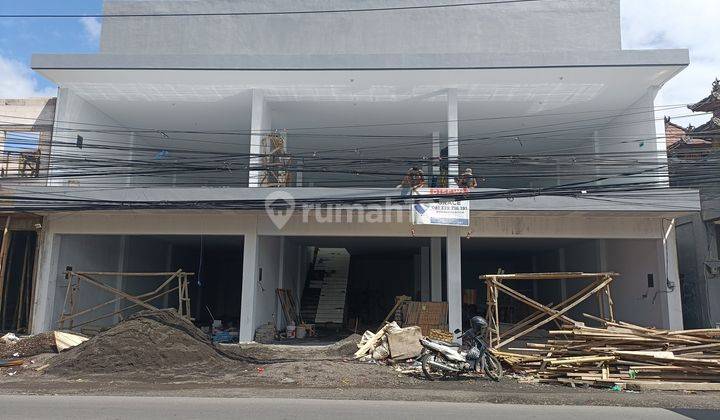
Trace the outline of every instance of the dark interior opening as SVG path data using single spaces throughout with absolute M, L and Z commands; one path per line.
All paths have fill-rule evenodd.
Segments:
M 35 262 L 35 251 L 37 240 L 37 233 L 33 231 L 11 231 L 4 278 L 0 306 L 0 331 L 11 331 L 23 333 L 27 333 L 29 329 L 29 323 L 33 281 L 32 282 Z

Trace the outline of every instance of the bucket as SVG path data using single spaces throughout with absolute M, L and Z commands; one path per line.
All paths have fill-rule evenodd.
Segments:
M 288 325 L 287 327 L 286 325 L 286 334 L 288 339 L 295 338 L 296 338 L 296 326 L 292 325 Z
M 296 338 L 301 339 L 306 337 L 307 329 L 305 328 L 306 327 L 302 325 L 296 329 Z

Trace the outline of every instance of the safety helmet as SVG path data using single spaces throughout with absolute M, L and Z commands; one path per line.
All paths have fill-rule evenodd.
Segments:
M 476 334 L 480 333 L 481 332 L 487 327 L 487 322 L 483 317 L 479 316 L 473 316 L 470 321 L 471 327 Z

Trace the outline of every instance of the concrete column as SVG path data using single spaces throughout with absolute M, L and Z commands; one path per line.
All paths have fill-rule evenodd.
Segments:
M 430 301 L 430 247 L 421 247 L 421 251 L 420 254 L 421 258 L 420 275 L 420 287 L 421 301 Z
M 597 266 L 599 271 L 603 272 L 608 271 L 607 256 L 607 241 L 604 239 L 598 239 L 597 242 Z
M 33 334 L 51 330 L 54 306 L 55 292 L 57 285 L 59 250 L 60 252 L 61 237 L 51 232 L 49 222 L 45 221 L 40 237 L 37 275 L 36 282 L 36 289 L 34 299 L 32 303 L 32 324 L 30 327 Z
M 127 235 L 122 235 L 120 238 L 120 243 L 118 257 L 117 272 L 125 272 L 125 266 L 127 243 L 128 240 Z M 119 290 L 123 290 L 124 280 L 122 276 L 116 276 L 115 283 L 115 287 Z M 118 300 L 114 306 L 114 311 L 117 312 L 121 309 L 124 303 L 123 300 Z M 114 317 L 119 323 L 122 320 L 121 315 L 123 314 L 119 314 Z M 166 297 L 169 295 L 165 295 Z
M 251 232 L 246 233 L 244 237 L 244 252 L 243 259 L 242 288 L 241 309 L 239 333 L 239 342 L 248 342 L 254 340 L 255 324 L 255 300 L 259 270 L 258 263 L 258 259 L 259 237 L 256 228 Z
M 286 238 L 281 236 L 280 241 L 280 245 L 278 267 L 278 284 L 277 288 L 283 289 L 286 288 L 284 282 L 284 277 L 286 269 L 285 267 L 286 261 L 286 251 L 285 246 Z M 279 299 L 275 299 L 276 327 L 276 328 L 280 329 L 284 328 L 288 320 L 286 320 L 280 303 Z
M 536 300 L 538 299 L 539 291 L 539 289 L 538 280 L 532 280 L 532 298 Z M 531 266 L 532 272 L 538 272 L 538 256 L 536 255 L 532 255 L 531 260 Z
M 442 242 L 440 237 L 432 237 L 431 240 L 430 254 L 431 282 L 431 293 L 430 297 L 432 302 L 438 302 L 442 301 L 442 254 L 441 256 L 442 248 Z
M 459 154 L 459 131 L 458 112 L 457 93 L 456 89 L 452 88 L 447 90 L 447 108 L 448 152 L 448 159 L 449 163 L 448 170 L 448 185 L 450 186 L 455 185 L 455 179 L 459 174 L 459 167 L 457 161 Z
M 296 251 L 298 254 L 297 262 L 296 283 L 296 296 L 297 310 L 300 311 L 300 304 L 305 285 L 306 274 L 307 270 L 307 256 L 306 247 L 303 245 L 298 245 Z
M 432 174 L 433 178 L 437 182 L 440 172 L 440 164 L 439 166 L 440 159 L 441 147 L 440 132 L 432 132 L 432 157 L 434 163 L 432 167 Z
M 261 146 L 263 136 L 271 129 L 270 112 L 265 101 L 264 94 L 261 90 L 253 90 L 251 108 L 251 124 L 250 147 L 249 153 L 251 154 L 250 160 L 249 183 L 249 187 L 259 187 L 262 173 L 259 169 L 263 159 L 259 156 L 263 152 Z
M 566 257 L 565 248 L 558 248 L 558 267 L 560 272 L 564 272 L 567 270 L 566 263 Z M 567 283 L 566 279 L 560 279 L 560 287 L 561 301 L 567 300 Z
M 663 239 L 658 242 L 657 250 L 658 254 L 657 261 L 659 262 L 658 273 L 660 273 L 658 287 L 666 292 L 658 294 L 657 298 L 660 302 L 664 323 L 666 323 L 661 327 L 674 330 L 679 330 L 683 329 L 682 305 L 681 296 L 681 287 L 679 277 L 675 230 L 675 219 L 669 222 L 665 221 L 663 226 L 664 232 Z
M 173 244 L 168 242 L 166 250 L 166 254 L 165 271 L 170 272 L 177 270 L 172 268 L 173 254 Z M 163 298 L 163 308 L 169 308 L 169 301 L 170 297 L 167 293 Z
M 421 291 L 421 254 L 413 254 L 413 290 L 412 297 L 415 301 L 415 299 L 421 299 L 420 295 Z
M 449 328 L 451 332 L 457 329 L 462 329 L 462 295 L 461 272 L 461 243 L 460 228 L 449 227 L 447 235 L 446 254 L 447 299 L 449 310 Z
M 134 158 L 134 151 L 136 146 L 135 143 L 136 143 L 135 138 L 135 132 L 130 132 L 129 137 L 130 149 L 128 152 L 128 160 L 133 162 Z M 126 186 L 131 186 L 133 183 L 133 176 L 132 174 L 128 174 L 125 181 Z M 176 175 L 173 175 L 174 180 Z

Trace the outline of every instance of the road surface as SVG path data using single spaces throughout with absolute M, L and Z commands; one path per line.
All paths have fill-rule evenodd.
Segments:
M 492 419 L 543 419 L 566 420 L 613 419 L 715 419 L 720 418 L 720 411 L 706 410 L 669 410 L 657 408 L 606 407 L 598 406 L 547 406 L 428 402 L 341 400 L 246 398 L 121 397 L 113 396 L 25 396 L 5 395 L 0 397 L 0 419 L 71 419 L 75 420 L 94 419 L 209 419 L 260 418 L 264 420 L 287 419 L 291 418 L 360 420 L 379 419 L 485 418 Z

